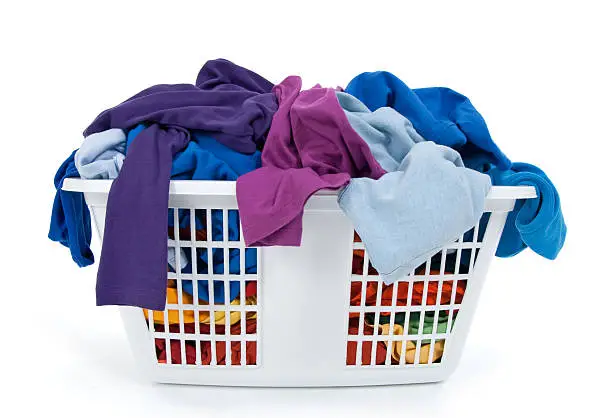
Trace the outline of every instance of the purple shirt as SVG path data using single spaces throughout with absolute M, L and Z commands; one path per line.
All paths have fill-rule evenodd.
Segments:
M 102 112 L 85 131 L 85 135 L 113 128 L 129 129 L 142 122 L 152 124 L 138 135 L 129 149 L 119 176 L 113 183 L 108 199 L 104 238 L 96 288 L 98 305 L 127 305 L 162 311 L 165 307 L 167 279 L 167 218 L 169 183 L 173 156 L 185 147 L 190 139 L 189 130 L 197 129 L 239 152 L 252 153 L 263 143 L 274 113 L 278 106 L 270 82 L 250 71 L 225 60 L 214 60 L 206 63 L 198 75 L 196 84 L 158 85 L 145 90 L 113 108 Z
M 279 110 L 274 116 L 262 156 L 262 167 L 239 178 L 237 182 L 237 197 L 246 246 L 269 246 L 276 245 L 299 246 L 301 242 L 303 207 L 310 196 L 320 189 L 335 189 L 345 186 L 352 177 L 366 177 L 377 179 L 385 173 L 373 156 L 368 146 L 352 128 L 339 104 L 334 90 L 318 86 L 301 92 L 301 78 L 291 75 L 273 89 L 279 103 Z

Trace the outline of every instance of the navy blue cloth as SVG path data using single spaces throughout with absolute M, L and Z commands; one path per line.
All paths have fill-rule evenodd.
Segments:
M 502 169 L 509 169 L 511 162 L 493 141 L 483 118 L 466 97 L 448 88 L 435 87 L 412 90 L 401 80 L 388 71 L 364 72 L 351 80 L 345 91 L 360 100 L 372 111 L 382 107 L 391 107 L 411 121 L 415 129 L 427 140 L 457 149 L 463 158 L 476 155 L 486 155 L 491 162 Z
M 53 205 L 48 236 L 51 240 L 56 241 L 69 248 L 73 259 L 80 268 L 90 265 L 94 262 L 94 257 L 90 247 L 92 233 L 89 209 L 86 204 L 83 193 L 65 191 L 61 190 L 65 178 L 80 177 L 74 162 L 75 150 L 60 166 L 54 178 L 56 193 Z
M 241 175 L 261 167 L 261 152 L 257 151 L 251 154 L 244 154 L 236 151 L 222 144 L 202 131 L 190 131 L 191 140 L 186 148 L 175 155 L 172 163 L 171 180 L 214 180 L 235 181 Z M 223 241 L 223 212 L 219 210 L 211 210 L 211 241 Z M 228 215 L 228 241 L 238 241 L 240 230 L 238 210 L 229 210 Z M 212 253 L 213 262 L 212 269 L 213 274 L 224 274 L 224 254 L 222 248 L 213 248 Z M 257 273 L 257 254 L 255 249 L 245 249 L 245 273 L 252 274 Z M 240 251 L 236 249 L 229 249 L 229 274 L 240 274 Z M 198 273 L 208 272 L 208 251 L 198 249 L 196 264 Z M 213 281 L 214 293 L 214 302 L 223 304 L 225 295 L 223 281 Z M 198 280 L 198 298 L 208 301 L 210 298 L 207 280 Z M 127 148 L 129 148 L 140 132 L 146 128 L 146 124 L 140 124 L 129 132 L 127 138 Z M 190 228 L 190 215 L 188 210 L 179 210 L 179 228 Z M 196 210 L 195 225 L 196 230 L 206 228 L 204 211 Z M 230 281 L 229 288 L 229 299 L 233 300 L 238 294 L 240 290 L 240 281 Z M 193 263 L 190 250 L 184 254 L 188 263 L 187 267 L 182 269 L 182 274 L 192 274 Z M 183 289 L 187 294 L 193 295 L 193 285 L 191 281 L 183 281 Z M 174 217 L 173 210 L 168 210 L 168 227 L 174 227 Z

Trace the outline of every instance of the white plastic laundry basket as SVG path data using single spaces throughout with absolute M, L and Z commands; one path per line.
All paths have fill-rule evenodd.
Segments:
M 183 251 L 195 256 L 219 247 L 224 253 L 222 274 L 214 274 L 211 270 L 183 273 L 177 261 L 177 271 L 168 274 L 169 282 L 176 287 L 176 300 L 169 300 L 165 312 L 153 312 L 131 307 L 120 307 L 126 331 L 140 371 L 155 382 L 240 386 L 349 386 L 432 382 L 446 379 L 457 366 L 490 262 L 494 255 L 508 212 L 513 209 L 515 200 L 536 197 L 532 187 L 493 187 L 487 197 L 486 211 L 491 213 L 484 235 L 477 225 L 469 243 L 461 237 L 450 243 L 414 273 L 386 288 L 369 264 L 367 255 L 351 224 L 338 207 L 335 192 L 319 192 L 308 201 L 304 212 L 302 245 L 298 247 L 271 247 L 247 250 L 242 239 L 231 241 L 228 230 L 228 215 L 237 209 L 234 182 L 196 181 L 171 181 L 169 203 L 177 221 L 179 208 L 189 210 L 190 228 L 179 231 L 178 221 L 169 234 L 168 246 L 174 249 L 177 260 Z M 65 179 L 63 190 L 84 192 L 100 237 L 104 231 L 106 205 L 111 181 Z M 213 294 L 213 280 L 223 282 L 225 291 L 231 282 L 240 286 L 239 296 L 231 302 L 227 290 L 224 303 L 210 304 L 197 296 L 196 280 L 208 280 L 209 295 Z M 211 235 L 211 213 L 219 209 L 223 215 L 223 239 L 215 241 Z M 247 274 L 245 267 L 245 251 L 257 251 L 257 269 Z M 240 271 L 229 271 L 230 252 L 240 255 Z M 182 296 L 183 284 L 192 280 L 194 291 L 193 299 Z M 207 226 L 204 233 L 195 230 L 196 216 Z

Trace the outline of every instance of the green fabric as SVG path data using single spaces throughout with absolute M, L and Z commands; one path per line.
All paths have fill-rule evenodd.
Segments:
M 408 335 L 418 334 L 420 318 L 420 312 L 411 312 L 410 314 L 408 326 Z M 424 313 L 424 321 L 422 335 L 433 334 L 434 318 L 435 313 L 431 311 Z M 448 312 L 440 312 L 438 320 L 437 333 L 445 333 L 448 325 Z M 403 326 L 405 322 L 405 315 L 404 311 L 399 313 L 396 313 L 394 323 Z M 379 321 L 379 325 L 388 324 L 390 323 L 390 315 L 380 315 Z M 375 314 L 371 313 L 367 313 L 365 319 L 369 325 L 374 325 Z

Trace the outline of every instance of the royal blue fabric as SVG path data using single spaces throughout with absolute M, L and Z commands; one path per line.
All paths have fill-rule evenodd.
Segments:
M 532 186 L 536 189 L 537 198 L 516 201 L 514 210 L 509 213 L 496 253 L 497 257 L 512 257 L 528 247 L 538 254 L 548 259 L 555 259 L 564 245 L 567 229 L 560 205 L 560 197 L 552 182 L 541 169 L 533 165 L 525 163 L 513 163 L 509 170 L 502 170 L 487 163 L 471 161 L 473 168 L 490 175 L 493 186 Z M 482 241 L 489 217 L 486 213 L 480 221 L 479 237 Z M 464 242 L 472 241 L 473 231 L 464 234 Z
M 56 193 L 53 205 L 48 236 L 51 240 L 56 241 L 69 248 L 73 259 L 80 268 L 90 265 L 94 262 L 94 257 L 90 247 L 92 231 L 89 211 L 85 201 L 83 193 L 65 191 L 61 190 L 65 178 L 80 177 L 74 161 L 75 150 L 61 165 L 54 178 Z
M 261 166 L 261 154 L 258 150 L 252 154 L 245 154 L 235 151 L 200 131 L 190 131 L 191 140 L 185 149 L 175 155 L 172 165 L 171 178 L 175 180 L 217 180 L 234 181 L 241 175 L 254 170 Z M 212 241 L 223 241 L 223 218 L 221 210 L 211 210 L 211 235 Z M 229 210 L 228 215 L 228 241 L 238 241 L 240 232 L 238 210 Z M 213 263 L 213 274 L 224 274 L 224 260 L 223 249 L 215 247 L 212 251 Z M 255 249 L 245 249 L 245 273 L 252 274 L 257 273 L 257 258 Z M 240 251 L 236 249 L 229 249 L 229 274 L 240 274 Z M 208 251 L 198 251 L 197 272 L 208 272 Z M 223 303 L 225 299 L 224 286 L 223 281 L 214 281 L 214 302 Z M 206 301 L 210 299 L 207 280 L 198 280 L 198 298 Z M 140 124 L 128 133 L 127 142 L 128 149 L 139 133 L 146 128 L 146 124 Z M 179 222 L 180 228 L 190 228 L 189 210 L 179 210 Z M 230 281 L 229 290 L 229 297 L 232 301 L 238 294 L 240 290 L 239 281 Z M 204 212 L 196 211 L 196 229 L 205 229 Z M 191 250 L 184 253 L 188 261 L 187 267 L 181 270 L 185 274 L 191 274 L 193 264 L 191 258 Z M 183 281 L 183 290 L 189 294 L 193 295 L 193 285 L 191 281 Z M 174 227 L 174 219 L 173 210 L 168 210 L 168 223 L 169 227 Z
M 516 201 L 514 210 L 510 212 L 496 253 L 500 257 L 510 257 L 529 247 L 538 254 L 548 259 L 555 259 L 563 246 L 566 237 L 567 229 L 561 209 L 559 194 L 551 181 L 542 170 L 533 165 L 525 163 L 514 163 L 509 170 L 502 170 L 496 167 L 484 171 L 490 176 L 494 185 L 515 186 L 533 186 L 536 190 L 537 198 Z
M 364 72 L 351 80 L 345 91 L 360 100 L 372 111 L 385 106 L 391 107 L 410 120 L 417 131 L 427 140 L 457 149 L 464 160 L 474 155 L 484 154 L 494 164 L 502 169 L 508 169 L 511 163 L 493 141 L 483 118 L 466 97 L 450 89 L 437 87 L 412 90 L 401 80 L 388 71 Z

